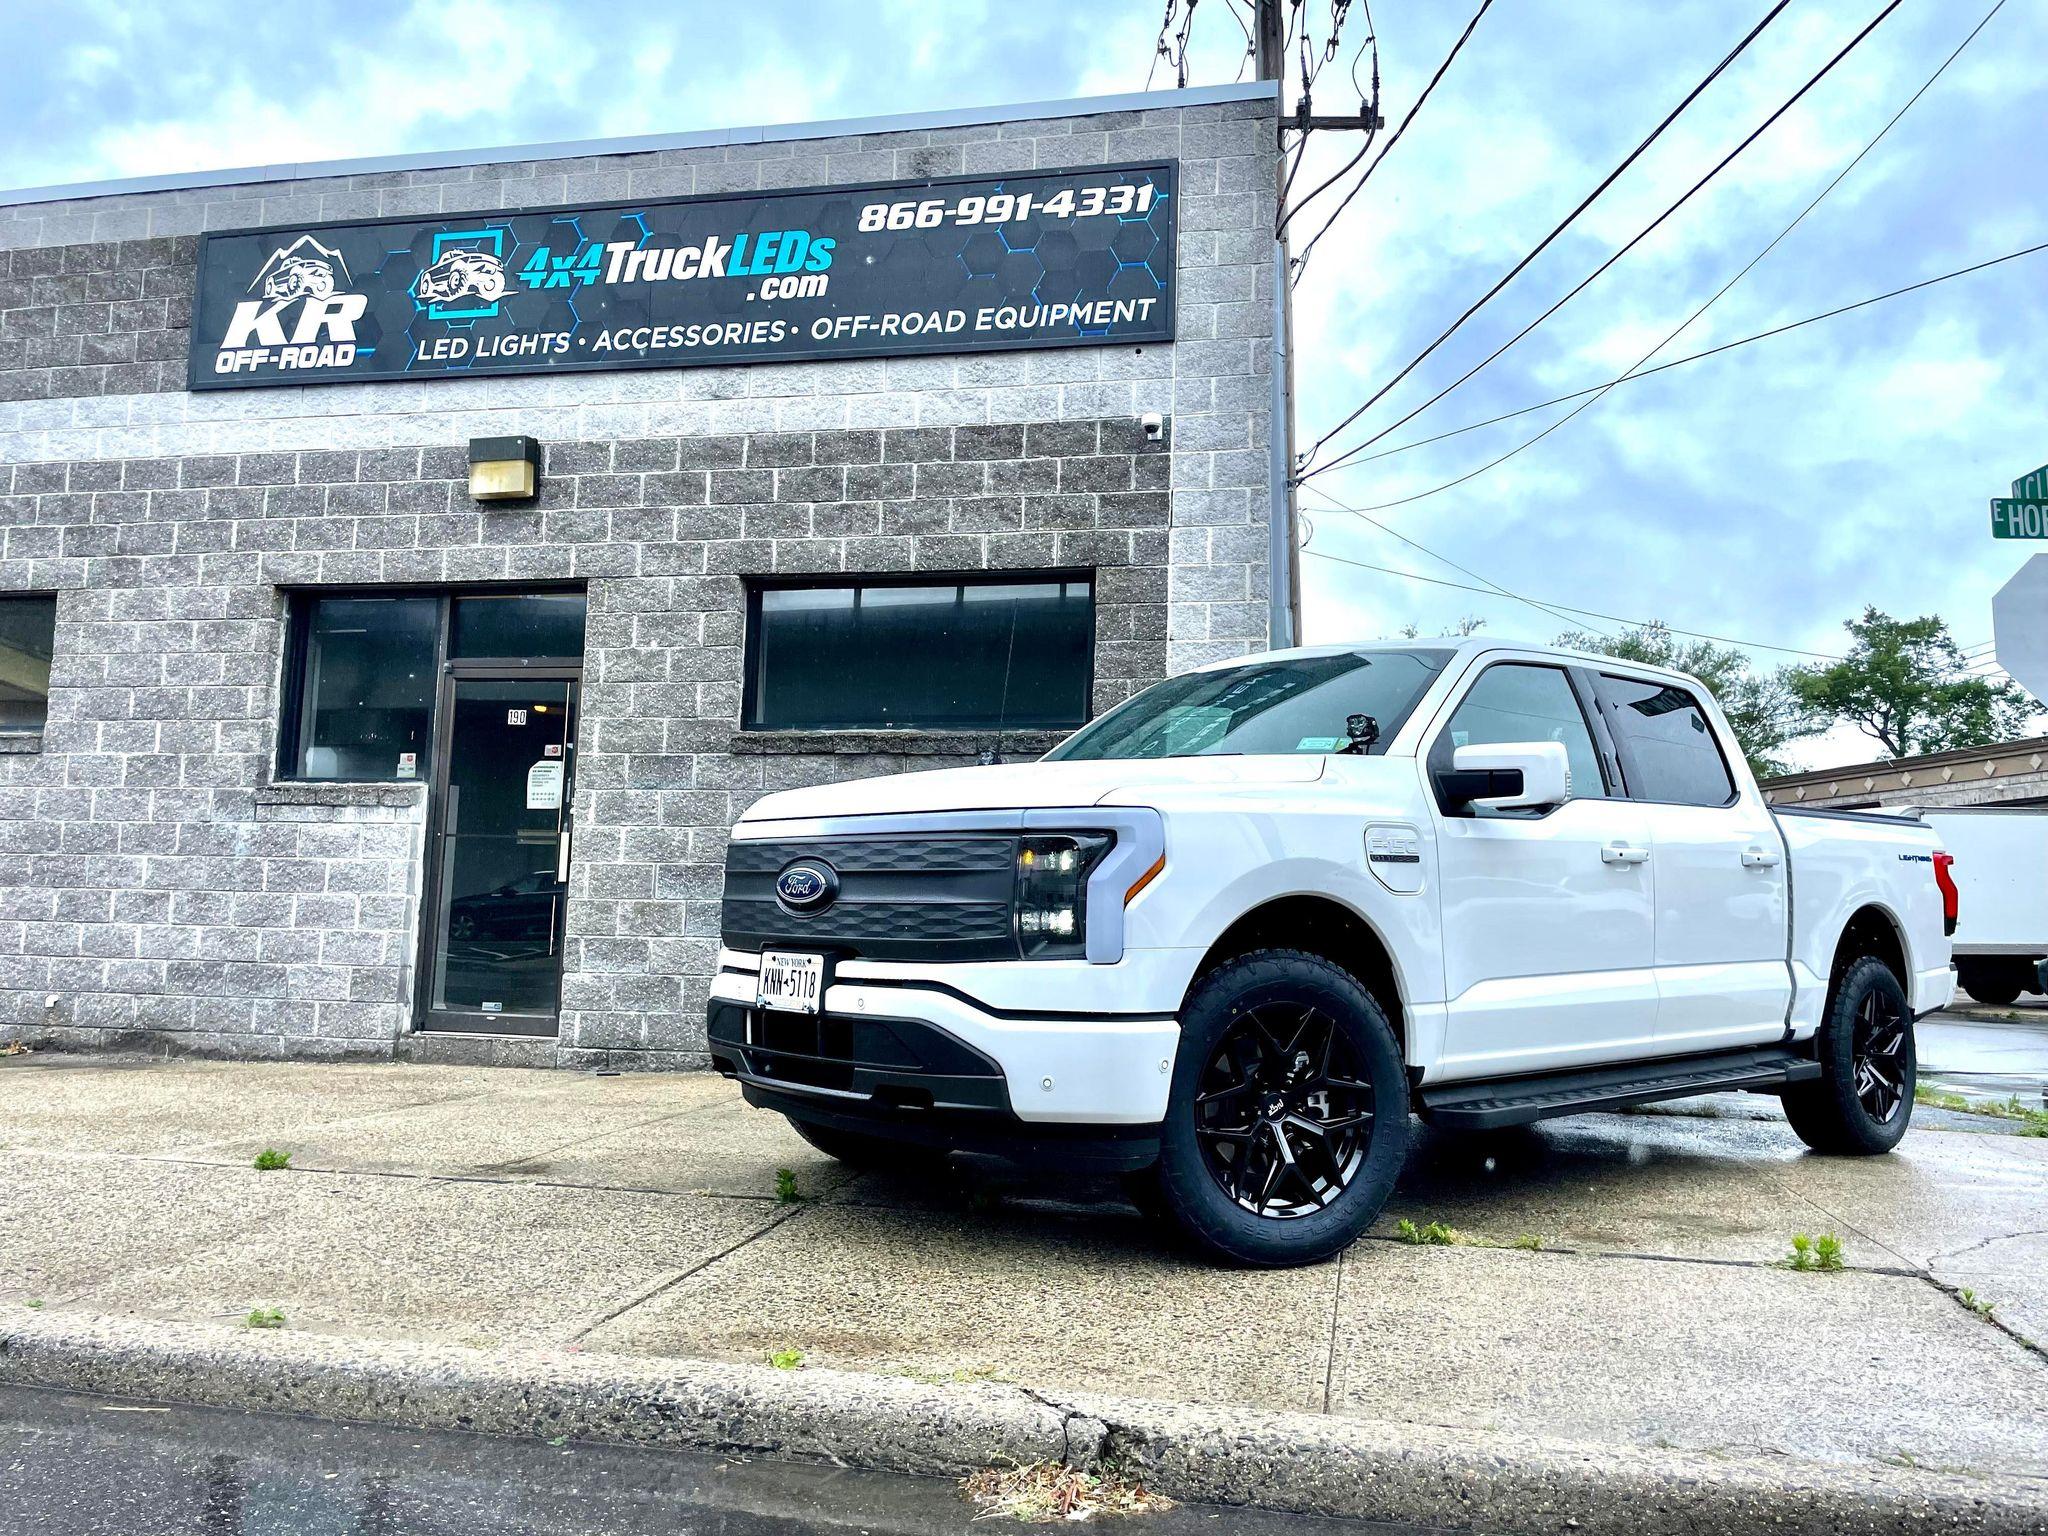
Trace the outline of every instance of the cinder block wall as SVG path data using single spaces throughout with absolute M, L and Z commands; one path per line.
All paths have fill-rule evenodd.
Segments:
M 789 785 L 967 761 L 990 742 L 932 733 L 740 734 L 744 575 L 1089 566 L 1097 570 L 1096 708 L 1162 676 L 1267 641 L 1273 103 L 1247 100 L 1026 122 L 150 193 L 0 208 L 0 589 L 60 595 L 50 723 L 40 743 L 0 742 L 0 1035 L 73 1044 L 135 1040 L 238 1054 L 387 1055 L 407 1045 L 419 920 L 425 786 L 306 785 L 274 782 L 284 588 L 579 580 L 591 599 L 559 1063 L 701 1066 L 703 996 L 715 951 L 720 870 L 729 824 L 760 792 Z M 185 393 L 184 362 L 199 229 L 1080 165 L 1164 156 L 1180 160 L 1178 339 L 1173 345 L 891 360 Z M 468 437 L 529 433 L 546 444 L 545 491 L 537 506 L 485 512 L 463 490 Z M 1136 422 L 1148 410 L 1167 417 L 1166 441 L 1146 444 Z

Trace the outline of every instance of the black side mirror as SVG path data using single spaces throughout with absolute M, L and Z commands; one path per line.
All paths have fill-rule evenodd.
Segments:
M 1520 796 L 1524 789 L 1524 775 L 1520 769 L 1494 769 L 1454 770 L 1437 773 L 1435 780 L 1441 801 L 1446 809 L 1469 806 L 1474 801 Z

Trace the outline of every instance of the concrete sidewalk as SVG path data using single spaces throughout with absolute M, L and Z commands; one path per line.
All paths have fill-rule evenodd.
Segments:
M 0 1362 L 84 1358 L 95 1340 L 128 1362 L 148 1359 L 152 1331 L 175 1344 L 188 1384 L 260 1370 L 266 1351 L 303 1374 L 396 1357 L 463 1363 L 494 1379 L 553 1372 L 580 1391 L 607 1360 L 639 1386 L 743 1382 L 750 1406 L 864 1372 L 863 1402 L 969 1418 L 997 1401 L 1031 1401 L 1093 1424 L 1120 1453 L 1154 1464 L 1191 1494 L 1459 1525 L 1456 1511 L 1391 1508 L 1388 1491 L 1315 1481 L 1312 1442 L 1441 1447 L 1511 1473 L 1517 1457 L 1623 1470 L 1654 1488 L 1740 1477 L 1763 1489 L 1841 1483 L 1862 1500 L 1974 1499 L 2000 1530 L 2048 1512 L 2048 1141 L 1917 1128 L 1892 1158 L 1835 1161 L 1806 1155 L 1767 1099 L 1702 1100 L 1691 1112 L 1590 1117 L 1482 1140 L 1425 1136 L 1380 1227 L 1336 1264 L 1285 1273 L 1228 1272 L 1191 1261 L 1123 1205 L 848 1174 L 710 1076 L 589 1077 L 502 1069 L 140 1061 L 33 1055 L 0 1063 L 0 1143 L 12 1162 L 0 1229 Z M 1777 1266 L 1795 1232 L 1841 1236 L 1847 1272 L 1803 1275 Z M 1190 1426 L 1254 1421 L 1267 1454 L 1207 1455 L 1204 1429 L 1173 1438 L 1176 1413 Z M 96 1378 L 48 1367 L 58 1384 L 166 1391 L 177 1372 Z M 1393 1238 L 1398 1220 L 1449 1223 L 1467 1243 L 1412 1247 Z M 284 1313 L 283 1335 L 239 1330 L 256 1306 Z M 745 1371 L 786 1350 L 802 1351 L 804 1371 Z M 266 1146 L 292 1153 L 289 1172 L 251 1168 Z M 1149 1414 L 1147 1435 L 1115 1433 L 1120 1416 Z M 792 1448 L 862 1459 L 844 1440 Z M 1987 1321 L 1955 1294 L 1963 1287 L 1997 1310 Z M 784 1167 L 803 1199 L 775 1199 Z M 609 1419 L 591 1433 L 634 1438 Z

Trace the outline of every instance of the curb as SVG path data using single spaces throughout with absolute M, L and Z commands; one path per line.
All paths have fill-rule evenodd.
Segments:
M 194 1324 L 58 1315 L 0 1324 L 0 1383 L 412 1428 L 792 1456 L 896 1472 L 955 1477 L 986 1466 L 1062 1458 L 1084 1467 L 1107 1455 L 1154 1488 L 1181 1499 L 1519 1536 L 1568 1528 L 1598 1536 L 1631 1536 L 1640 1531 L 1829 1536 L 1840 1533 L 2007 1536 L 2048 1532 L 2048 1482 L 1878 1467 L 1566 1443 L 1431 1427 L 1088 1396 L 1061 1403 L 1017 1386 L 939 1386 L 870 1374 L 531 1350 L 497 1352 L 294 1333 L 257 1334 Z

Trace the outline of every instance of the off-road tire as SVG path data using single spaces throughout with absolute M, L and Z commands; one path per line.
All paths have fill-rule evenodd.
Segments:
M 945 1159 L 938 1151 L 918 1145 L 810 1123 L 794 1117 L 785 1116 L 793 1130 L 813 1148 L 850 1167 L 863 1170 L 901 1172 L 937 1169 Z
M 1788 1087 L 1781 1095 L 1787 1118 L 1796 1134 L 1813 1150 L 1833 1155 L 1866 1156 L 1890 1152 L 1904 1136 L 1911 1119 L 1917 1064 L 1912 1014 L 1903 986 L 1887 964 L 1871 956 L 1855 960 L 1838 978 L 1816 1044 L 1822 1077 Z M 1894 1027 L 1901 1033 L 1896 1054 L 1887 1058 L 1886 1080 L 1896 1077 L 1895 1092 L 1881 1096 L 1896 1101 L 1889 1114 L 1879 1115 L 1868 1101 L 1874 1090 L 1868 1079 L 1858 1078 L 1874 1047 L 1884 1047 Z
M 1199 980 L 1181 1012 L 1182 1032 L 1161 1140 L 1158 1182 L 1165 1213 L 1208 1255 L 1234 1264 L 1268 1267 L 1306 1265 L 1330 1258 L 1354 1242 L 1381 1212 L 1405 1160 L 1410 1138 L 1410 1088 L 1399 1045 L 1382 1006 L 1356 977 L 1325 958 L 1300 951 L 1268 948 L 1233 959 Z M 1222 1100 L 1238 1093 L 1260 1106 L 1239 1156 L 1260 1158 L 1242 1171 L 1268 1167 L 1292 1141 L 1315 1150 L 1280 1175 L 1281 1186 L 1298 1192 L 1304 1214 L 1262 1214 L 1282 1195 L 1247 1189 L 1261 1210 L 1240 1202 L 1224 1185 L 1239 1170 L 1218 1166 L 1236 1126 L 1223 1124 Z M 1300 1081 L 1265 1092 L 1251 1085 L 1257 1076 L 1223 1049 L 1275 1038 L 1298 1016 L 1307 1031 L 1258 1057 Z M 1317 1136 L 1303 1128 L 1308 1119 L 1344 1128 Z M 1316 1031 L 1316 1017 L 1328 1019 L 1329 1045 Z M 1237 1088 L 1217 1088 L 1234 1070 L 1243 1080 Z M 1318 1165 L 1328 1170 L 1320 1192 L 1314 1185 Z M 1275 1100 L 1292 1104 L 1281 1119 Z

